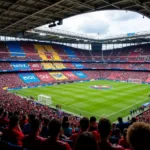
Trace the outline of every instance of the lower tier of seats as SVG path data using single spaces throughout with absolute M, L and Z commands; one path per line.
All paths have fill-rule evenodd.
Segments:
M 80 81 L 96 79 L 105 79 L 116 80 L 127 81 L 133 79 L 137 79 L 141 81 L 141 82 L 145 82 L 150 83 L 149 76 L 150 78 L 150 73 L 148 72 L 142 72 L 124 71 L 95 71 L 91 70 L 89 71 L 59 71 L 53 72 L 55 71 L 50 72 L 48 71 L 36 72 L 32 72 L 20 73 L 22 72 L 14 73 L 1 73 L 0 76 L 0 88 L 2 89 L 13 88 L 29 86 L 34 86 L 48 84 L 58 83 L 70 81 Z

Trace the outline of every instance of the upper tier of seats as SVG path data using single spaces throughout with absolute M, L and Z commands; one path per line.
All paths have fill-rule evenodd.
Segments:
M 103 53 L 99 51 L 91 51 L 81 50 L 60 45 L 56 45 L 47 43 L 43 43 L 25 42 L 18 42 L 14 41 L 12 42 L 0 42 L 0 59 L 6 60 L 14 60 L 41 61 L 102 61 L 103 59 L 107 61 L 115 61 L 136 62 L 140 62 L 149 61 L 150 52 L 149 49 L 150 44 L 145 45 L 141 45 L 123 48 L 121 49 L 103 51 Z
M 0 42 L 0 72 L 5 72 L 9 71 L 15 73 L 4 73 L 0 74 L 0 78 L 1 88 L 10 87 L 10 88 L 17 87 L 32 86 L 50 84 L 69 81 L 86 80 L 97 79 L 102 78 L 114 80 L 140 79 L 144 82 L 150 83 L 150 76 L 149 72 L 144 72 L 146 70 L 150 70 L 150 65 L 143 62 L 149 60 L 150 52 L 148 52 L 148 48 L 150 45 L 144 45 L 124 48 L 115 50 L 111 50 L 103 51 L 103 57 L 101 51 L 93 51 L 77 50 L 77 49 L 64 46 L 45 43 L 21 42 Z M 94 71 L 94 69 L 109 69 L 138 70 L 143 70 L 143 72 L 118 71 Z M 107 63 L 89 62 L 89 61 L 99 61 L 104 59 L 108 61 Z M 111 63 L 111 61 L 127 61 L 128 63 L 119 62 L 115 63 Z M 90 71 L 85 71 L 88 69 L 93 69 Z M 70 62 L 63 62 L 67 60 Z M 138 61 L 141 63 L 136 63 Z

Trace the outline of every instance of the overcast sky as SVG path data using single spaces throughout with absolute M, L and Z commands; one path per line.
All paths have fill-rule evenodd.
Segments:
M 119 35 L 117 34 L 135 33 L 137 32 L 150 30 L 150 19 L 149 19 L 145 17 L 144 18 L 143 20 L 143 16 L 137 13 L 128 11 L 99 11 L 97 12 L 89 13 L 76 16 L 69 18 L 63 20 L 63 25 L 54 28 L 80 33 L 83 33 L 91 35 L 98 35 L 98 33 L 102 36 Z M 48 26 L 44 26 L 44 28 L 46 27 Z

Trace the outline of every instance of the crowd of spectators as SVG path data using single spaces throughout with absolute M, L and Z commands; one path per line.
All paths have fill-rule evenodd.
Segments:
M 102 60 L 115 61 L 121 61 L 136 62 L 140 62 L 149 61 L 149 54 L 150 56 L 149 49 L 149 45 L 145 45 L 133 46 L 123 48 L 112 50 L 103 51 L 103 54 L 102 52 L 92 51 L 88 51 L 72 48 L 70 48 L 73 52 L 75 56 L 75 57 L 70 55 L 66 53 L 65 48 L 64 46 L 56 45 L 51 45 L 54 50 L 59 56 L 62 60 L 69 60 L 67 61 L 73 60 L 77 60 L 77 61 L 81 60 L 85 61 L 92 60 L 98 61 Z M 10 54 L 6 43 L 2 42 L 0 44 L 0 59 L 4 59 L 19 60 L 36 60 L 41 61 L 42 59 L 39 55 L 37 51 L 34 46 L 34 43 L 30 42 L 20 42 L 20 45 L 23 50 L 25 53 L 25 57 L 12 57 Z M 47 54 L 48 53 L 44 54 L 47 55 Z M 50 52 L 49 55 L 51 55 Z M 52 57 L 51 57 L 52 59 L 54 58 Z
M 39 77 L 40 82 L 24 83 L 24 81 L 19 77 L 18 73 L 4 73 L 0 74 L 0 87 L 3 88 L 17 88 L 31 86 L 47 85 L 50 84 L 71 82 L 78 81 L 101 79 L 109 79 L 114 80 L 127 81 L 130 79 L 139 79 L 143 82 L 150 82 L 148 81 L 150 74 L 147 72 L 140 72 L 122 71 L 99 71 L 91 70 L 93 71 L 86 70 L 88 71 L 82 71 L 86 76 L 85 78 L 81 78 L 79 77 L 71 71 L 66 71 L 60 72 L 67 78 L 62 79 L 60 78 L 56 79 L 50 75 L 48 71 L 38 72 L 34 72 L 34 74 L 38 79 Z
M 145 111 L 136 117 L 138 121 L 143 122 L 141 121 L 148 123 L 150 123 L 150 109 L 149 109 Z
M 102 78 L 116 80 L 140 79 L 144 82 L 149 77 L 149 73 L 145 72 L 134 72 L 126 71 L 122 72 L 106 71 L 84 71 L 82 72 L 88 76 L 86 78 L 80 79 L 70 71 L 64 73 L 69 79 L 60 80 L 50 79 L 50 81 L 42 80 L 38 83 L 33 83 L 25 84 L 19 77 L 17 73 L 4 73 L 0 75 L 0 149 L 4 149 L 9 150 L 8 147 L 20 149 L 24 148 L 28 150 L 85 150 L 150 150 L 150 145 L 149 141 L 150 137 L 150 115 L 150 110 L 148 110 L 139 115 L 135 118 L 132 118 L 130 122 L 124 122 L 120 116 L 118 119 L 118 123 L 111 123 L 109 119 L 105 118 L 101 118 L 98 122 L 94 116 L 89 119 L 85 117 L 81 118 L 64 112 L 58 109 L 53 109 L 28 99 L 15 95 L 17 94 L 10 93 L 3 89 L 29 86 L 33 86 L 57 82 L 58 83 L 70 81 L 85 80 L 97 79 Z M 150 54 L 146 49 L 145 53 L 143 48 L 136 53 L 133 48 L 124 50 L 120 49 L 115 51 L 105 51 L 102 57 L 102 52 L 79 51 L 73 50 L 73 51 L 77 57 L 72 57 L 67 54 L 63 48 L 55 44 L 53 48 L 59 55 L 61 59 L 66 60 L 112 60 L 139 61 L 144 61 L 147 53 Z M 27 55 L 24 57 L 11 57 L 7 47 L 4 43 L 0 43 L 0 59 L 23 60 L 35 60 L 40 61 L 41 59 L 39 56 L 32 43 L 21 43 L 22 48 Z M 108 69 L 112 68 L 135 69 L 150 68 L 148 64 L 117 64 L 107 63 L 103 64 L 93 63 L 84 63 L 84 68 Z M 0 62 L 0 70 L 12 70 L 12 66 L 7 62 Z M 34 65 L 31 63 L 29 64 L 34 70 L 44 68 L 39 62 Z M 70 63 L 64 63 L 64 66 L 75 69 L 74 65 Z M 44 77 L 46 72 L 40 73 L 36 72 L 35 75 Z
M 150 145 L 149 141 L 150 137 L 150 125 L 143 122 L 138 122 L 138 120 L 134 118 L 129 122 L 123 122 L 123 120 L 120 116 L 118 119 L 118 123 L 111 123 L 109 119 L 105 118 L 102 118 L 97 122 L 96 118 L 93 116 L 89 119 L 85 117 L 80 118 L 76 116 L 70 115 L 59 111 L 61 110 L 54 110 L 45 106 L 41 105 L 17 96 L 13 94 L 3 91 L 3 94 L 0 99 L 0 147 L 2 150 L 10 148 L 33 150 L 84 150 L 126 150 L 150 150 Z
M 143 63 L 137 64 L 131 63 L 127 64 L 115 63 L 82 63 L 83 68 L 82 69 L 113 69 L 130 70 L 150 70 L 150 65 L 148 64 L 141 64 Z M 42 63 L 38 62 L 27 62 L 29 63 L 25 63 L 27 64 L 29 68 L 24 68 L 24 66 L 22 66 L 22 70 L 26 71 L 43 70 L 53 69 L 57 69 L 57 67 L 60 69 L 79 69 L 72 63 L 56 63 L 58 64 L 54 63 L 47 62 L 43 63 L 48 66 L 48 65 L 49 65 L 49 66 L 49 68 L 45 68 Z M 14 69 L 13 65 L 8 62 L 0 62 L 0 71 L 12 71 L 16 69 L 16 68 Z M 21 69 L 21 65 L 25 65 L 22 63 L 20 63 L 20 67 L 18 63 L 18 65 Z M 50 65 L 49 64 L 52 64 L 51 65 Z M 63 64 L 63 68 L 62 66 Z M 51 66 L 52 65 L 54 65 L 52 66 Z

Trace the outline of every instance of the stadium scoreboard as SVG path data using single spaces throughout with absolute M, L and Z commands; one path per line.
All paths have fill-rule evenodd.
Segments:
M 102 51 L 102 44 L 100 43 L 93 43 L 91 44 L 92 50 L 93 51 Z

